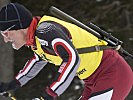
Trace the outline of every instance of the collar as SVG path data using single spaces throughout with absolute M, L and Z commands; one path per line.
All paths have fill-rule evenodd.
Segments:
M 26 37 L 26 46 L 36 47 L 35 36 L 36 28 L 40 19 L 42 18 L 38 16 L 35 17 L 33 17 L 32 21 L 28 29 Z

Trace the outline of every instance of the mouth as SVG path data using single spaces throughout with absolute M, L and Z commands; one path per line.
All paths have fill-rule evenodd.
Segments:
M 10 41 L 12 44 L 16 42 L 13 40 Z
M 15 45 L 15 41 L 11 41 L 11 44 L 14 45 Z
M 12 44 L 16 42 L 14 41 L 12 41 Z

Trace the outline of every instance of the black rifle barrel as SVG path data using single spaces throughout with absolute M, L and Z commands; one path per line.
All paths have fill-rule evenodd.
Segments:
M 95 30 L 99 33 L 101 34 L 99 35 L 103 35 L 102 36 L 107 38 L 112 41 L 116 43 L 116 45 L 122 45 L 120 44 L 124 43 L 115 37 L 110 34 L 112 33 L 109 33 L 103 30 L 99 27 L 92 23 L 89 23 L 89 27 L 90 27 Z M 105 38 L 105 40 L 106 40 L 106 39 Z
M 110 44 L 114 46 L 118 45 L 119 43 L 119 45 L 123 43 L 123 42 L 114 37 L 109 33 L 108 33 L 105 31 L 101 29 L 97 26 L 91 23 L 88 24 L 88 26 L 77 20 L 64 12 L 53 6 L 50 8 L 50 13 L 55 16 L 61 19 L 71 23 L 75 24 L 80 27 L 91 33 L 100 39 L 104 39 L 106 41 Z
M 90 22 L 88 26 L 87 26 L 74 18 L 67 14 L 57 8 L 53 6 L 50 8 L 50 13 L 55 16 L 63 20 L 74 24 L 82 28 L 91 33 L 100 39 L 104 39 L 106 41 L 110 44 L 114 46 L 121 45 L 123 42 L 114 37 L 109 33 L 108 33 L 105 31 L 101 29 L 97 26 L 91 23 Z M 119 51 L 125 55 L 126 56 L 131 57 L 129 58 L 133 59 L 133 55 L 129 53 L 126 51 L 121 47 Z
M 94 35 L 99 38 L 102 38 L 102 36 L 97 32 L 84 24 L 72 17 L 60 10 L 53 6 L 50 8 L 50 13 L 59 18 L 68 22 L 69 22 L 73 23 L 86 30 Z

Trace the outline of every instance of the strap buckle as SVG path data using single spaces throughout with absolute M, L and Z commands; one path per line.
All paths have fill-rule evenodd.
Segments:
M 100 47 L 101 46 L 95 46 L 95 49 L 97 52 L 101 50 Z

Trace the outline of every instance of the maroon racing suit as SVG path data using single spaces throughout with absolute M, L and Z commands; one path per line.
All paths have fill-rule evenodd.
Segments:
M 114 50 L 104 50 L 104 55 L 103 53 L 102 61 L 98 69 L 89 77 L 83 80 L 85 82 L 85 86 L 84 91 L 83 91 L 81 100 L 120 100 L 124 100 L 129 93 L 132 87 L 133 83 L 133 73 L 130 67 L 122 57 Z M 109 99 L 107 97 L 110 95 Z

